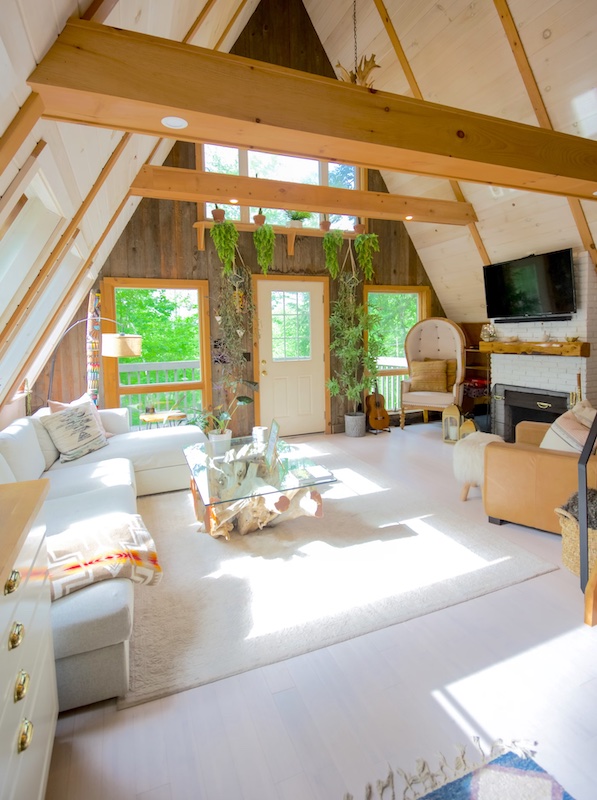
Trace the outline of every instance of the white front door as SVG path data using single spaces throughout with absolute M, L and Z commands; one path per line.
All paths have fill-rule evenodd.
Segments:
M 325 431 L 325 316 L 324 301 L 326 284 L 321 280 L 286 280 L 259 277 L 257 281 L 257 317 L 259 322 L 258 367 L 260 423 L 268 427 L 273 418 L 280 424 L 280 435 L 293 435 Z

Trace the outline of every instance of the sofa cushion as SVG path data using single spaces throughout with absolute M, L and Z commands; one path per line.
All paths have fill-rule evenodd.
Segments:
M 86 454 L 107 446 L 107 440 L 94 415 L 91 404 L 87 403 L 68 407 L 62 411 L 41 417 L 41 421 L 60 452 L 60 462 L 66 462 L 75 460 Z
M 89 464 L 83 464 L 79 461 L 67 462 L 64 469 L 52 469 L 44 473 L 43 477 L 48 479 L 50 483 L 47 499 L 51 500 L 56 498 L 73 495 L 98 489 L 117 486 L 128 486 L 136 495 L 136 484 L 134 470 L 130 460 L 122 458 L 112 458 Z
M 579 422 L 573 411 L 569 410 L 555 420 L 550 426 L 540 444 L 540 448 L 565 451 L 570 452 L 581 452 L 584 446 L 590 429 L 584 424 Z
M 445 360 L 430 360 L 428 361 L 412 361 L 409 366 L 410 374 L 410 391 L 415 392 L 423 391 L 432 392 L 447 392 L 447 366 Z
M 43 519 L 46 525 L 46 533 L 48 537 L 62 532 L 68 529 L 82 524 L 90 527 L 96 524 L 102 524 L 102 519 L 109 516 L 113 512 L 136 513 L 136 496 L 132 486 L 114 486 L 95 489 L 68 496 L 56 497 L 52 499 L 46 499 L 42 509 Z
M 572 409 L 573 414 L 579 422 L 588 428 L 590 428 L 597 414 L 597 409 L 594 408 L 588 400 L 584 400 L 575 404 L 575 405 Z
M 9 426 L 0 432 L 0 453 L 4 458 L 17 481 L 37 480 L 45 469 L 45 460 L 31 418 L 22 418 L 15 421 Z
M 0 484 L 4 484 L 16 482 L 16 479 L 5 458 L 0 454 Z
M 45 461 L 46 469 L 50 468 L 55 461 L 59 459 L 60 453 L 58 449 L 55 445 L 50 435 L 44 426 L 41 421 L 41 417 L 50 413 L 48 407 L 42 407 L 35 412 L 30 418 L 34 426 Z
M 67 531 L 48 538 L 47 545 L 51 598 L 55 600 L 103 580 L 118 578 L 128 578 L 135 584 L 154 585 L 161 580 L 162 574 L 154 542 L 141 517 L 136 514 L 116 513 L 102 517 L 101 525 L 87 525 L 73 526 Z
M 58 659 L 103 648 L 126 641 L 130 638 L 132 630 L 134 602 L 133 585 L 128 579 L 118 579 L 101 582 L 87 587 L 85 591 L 66 596 L 51 604 L 51 615 L 55 658 Z

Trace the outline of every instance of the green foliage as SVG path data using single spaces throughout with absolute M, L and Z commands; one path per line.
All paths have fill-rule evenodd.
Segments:
M 340 249 L 343 242 L 343 233 L 339 230 L 330 230 L 324 235 L 322 244 L 325 256 L 325 265 L 331 277 L 335 279 L 338 275 L 340 267 L 338 258 Z
M 369 292 L 368 298 L 369 310 L 374 312 L 379 322 L 376 326 L 376 334 L 381 339 L 380 352 L 380 357 L 399 358 L 405 358 L 404 341 L 408 332 L 418 320 L 418 304 L 416 294 L 407 292 Z
M 357 303 L 356 292 L 356 284 L 352 275 L 344 274 L 340 276 L 338 298 L 332 305 L 330 324 L 333 339 L 330 348 L 337 359 L 332 378 L 328 381 L 327 386 L 332 396 L 340 396 L 346 399 L 350 411 L 355 412 L 364 390 L 370 388 L 377 375 L 377 363 L 379 339 L 371 336 L 367 347 L 365 347 L 365 336 L 372 324 L 372 318 L 363 305 Z
M 239 406 L 251 404 L 254 399 L 246 395 L 236 395 L 228 405 L 221 404 L 210 410 L 201 411 L 199 418 L 199 424 L 202 429 L 207 429 L 216 430 L 222 432 L 226 430 L 235 412 Z
M 355 249 L 358 263 L 366 280 L 373 280 L 373 253 L 379 251 L 379 243 L 377 234 L 371 233 L 364 233 L 356 236 L 354 242 Z
M 261 268 L 263 274 L 267 274 L 269 268 L 273 262 L 275 243 L 275 234 L 273 228 L 270 224 L 266 223 L 254 230 L 253 235 L 253 239 L 256 250 L 258 264 Z
M 224 220 L 213 225 L 210 230 L 210 234 L 213 241 L 219 258 L 223 266 L 223 272 L 226 276 L 232 274 L 235 260 L 236 246 L 239 235 L 237 228 L 231 220 Z
M 286 214 L 290 220 L 306 220 L 312 218 L 312 213 L 310 212 L 302 211 L 286 210 Z
M 200 358 L 197 294 L 194 290 L 117 288 L 115 293 L 116 315 L 122 331 L 140 333 L 143 337 L 143 356 L 127 359 L 125 363 L 177 361 L 192 361 Z

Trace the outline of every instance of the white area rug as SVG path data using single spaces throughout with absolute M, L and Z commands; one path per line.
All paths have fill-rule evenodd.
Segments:
M 162 583 L 154 587 L 136 587 L 134 628 L 131 646 L 131 689 L 118 706 L 123 708 L 269 664 L 447 607 L 557 569 L 517 546 L 447 510 L 352 459 L 350 469 L 345 468 L 346 456 L 328 442 L 313 451 L 316 459 L 334 471 L 340 481 L 323 488 L 324 514 L 322 519 L 304 517 L 227 541 L 199 532 L 189 491 L 140 498 L 139 511 L 155 540 L 164 572 Z

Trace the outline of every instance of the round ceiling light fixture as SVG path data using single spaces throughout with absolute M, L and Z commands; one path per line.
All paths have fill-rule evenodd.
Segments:
M 408 215 L 404 218 L 407 220 L 412 220 L 413 218 L 413 216 L 412 215 Z
M 188 122 L 184 118 L 175 116 L 167 116 L 161 119 L 161 124 L 165 127 L 172 129 L 183 129 L 188 126 Z

